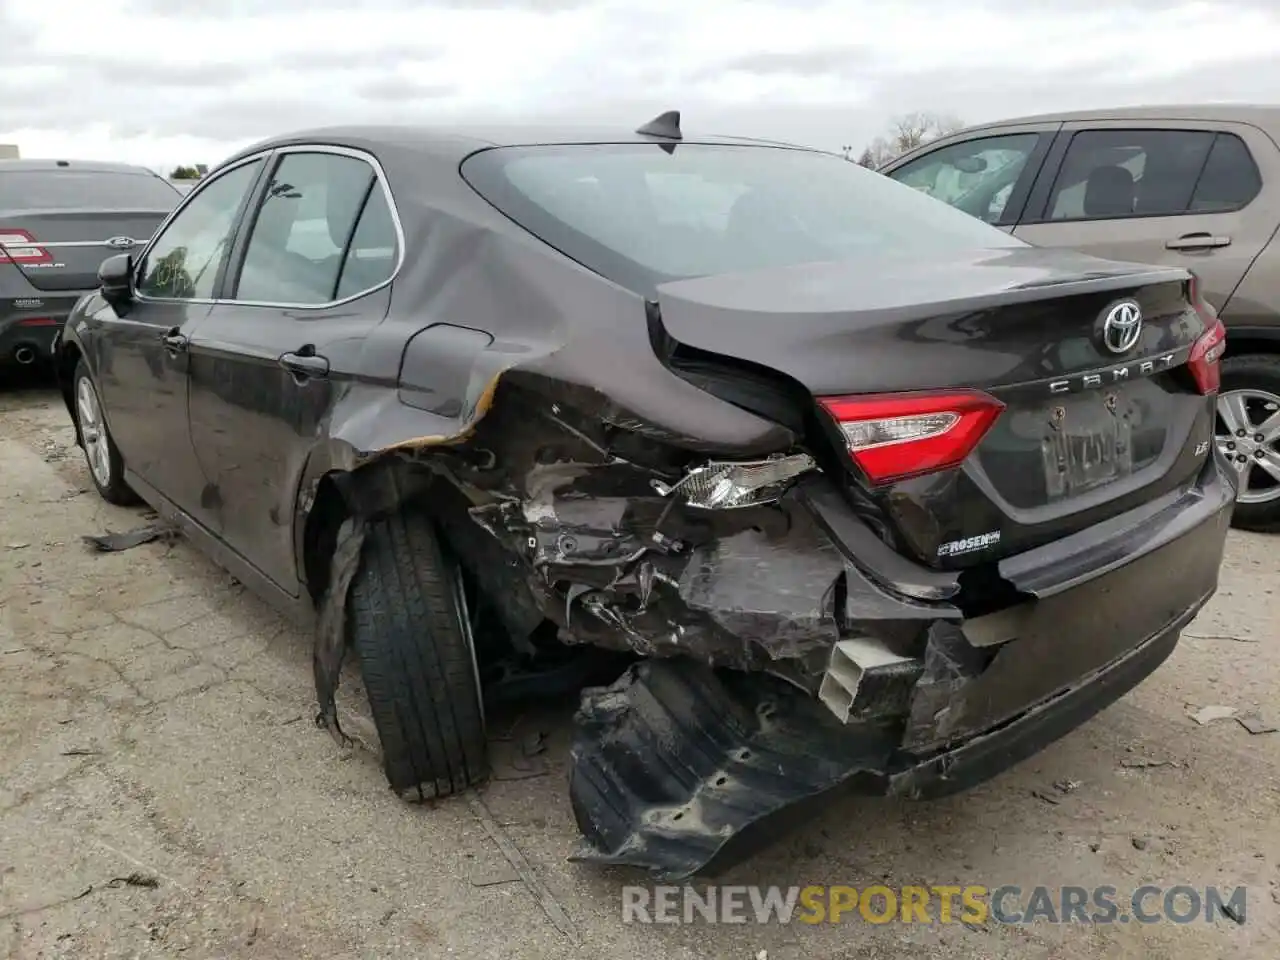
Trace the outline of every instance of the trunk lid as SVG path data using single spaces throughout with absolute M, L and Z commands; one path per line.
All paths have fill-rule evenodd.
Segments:
M 117 253 L 139 252 L 170 211 L 165 209 L 137 210 L 43 209 L 0 213 L 0 257 L 7 256 L 35 288 L 48 291 L 88 290 L 97 286 L 97 271 L 103 260 Z
M 1104 261 L 1067 251 L 1015 247 L 913 261 L 893 258 L 827 263 L 674 282 L 659 287 L 658 306 L 664 331 L 678 345 L 669 360 L 675 370 L 692 354 L 702 379 L 720 357 L 723 377 L 755 376 L 765 367 L 802 386 L 813 399 L 958 388 L 984 391 L 1005 407 L 961 467 L 878 486 L 859 473 L 836 431 L 817 431 L 857 499 L 876 501 L 906 551 L 935 566 L 960 567 L 986 562 L 1068 535 L 1194 480 L 1210 451 L 1213 401 L 1199 393 L 1185 361 L 1207 325 L 1190 300 L 1189 276 L 1184 270 Z M 1106 347 L 1103 325 L 1113 306 L 1135 303 L 1143 315 L 1137 341 L 1121 352 Z

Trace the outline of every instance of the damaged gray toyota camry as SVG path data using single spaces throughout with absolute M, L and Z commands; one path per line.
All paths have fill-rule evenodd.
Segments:
M 963 789 L 1031 755 L 1131 689 L 1171 653 L 1182 629 L 1215 591 L 1235 490 L 1212 439 L 1224 330 L 1188 272 L 1039 249 L 835 155 L 778 143 L 683 134 L 675 111 L 630 132 L 526 129 L 455 133 L 408 128 L 331 128 L 264 141 L 226 162 L 193 189 L 141 253 L 110 258 L 56 344 L 62 388 L 96 487 L 111 502 L 146 501 L 257 593 L 314 623 L 318 722 L 342 738 L 333 698 L 344 653 L 359 659 L 390 785 L 407 798 L 445 797 L 486 779 L 486 705 L 553 690 L 580 690 L 569 785 L 585 860 L 642 867 L 672 879 L 715 868 L 841 788 L 920 799 Z

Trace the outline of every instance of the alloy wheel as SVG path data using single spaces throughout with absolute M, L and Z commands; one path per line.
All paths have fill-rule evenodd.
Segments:
M 1215 438 L 1219 448 L 1239 475 L 1238 503 L 1266 503 L 1280 498 L 1280 396 L 1258 389 L 1241 389 L 1224 392 L 1218 399 Z
M 76 398 L 80 430 L 88 465 L 97 483 L 102 487 L 110 486 L 112 479 L 111 472 L 109 439 L 102 419 L 100 405 L 92 382 L 86 377 L 81 377 L 77 385 Z

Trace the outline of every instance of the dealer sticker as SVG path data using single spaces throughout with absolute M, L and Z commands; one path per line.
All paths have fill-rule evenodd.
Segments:
M 941 544 L 938 549 L 938 557 L 950 557 L 985 549 L 998 544 L 1001 538 L 1000 530 L 982 534 Z

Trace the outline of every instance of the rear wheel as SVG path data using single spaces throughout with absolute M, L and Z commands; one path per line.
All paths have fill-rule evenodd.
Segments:
M 101 497 L 108 502 L 119 505 L 131 505 L 139 502 L 139 498 L 124 480 L 124 467 L 122 458 L 107 427 L 98 393 L 84 360 L 80 358 L 75 369 L 73 384 L 76 413 L 76 426 L 92 481 Z
M 391 786 L 403 795 L 425 799 L 450 795 L 485 780 L 488 770 L 485 728 L 466 604 L 459 568 L 442 550 L 437 530 L 428 517 L 403 512 L 369 524 L 360 569 L 352 583 L 349 599 L 349 630 L 358 655 L 371 709 L 381 742 L 384 771 Z
M 1216 440 L 1219 448 L 1238 472 L 1239 487 L 1233 525 L 1242 529 L 1261 531 L 1280 531 L 1280 357 L 1258 354 L 1227 357 L 1222 363 L 1222 387 L 1218 402 Z

